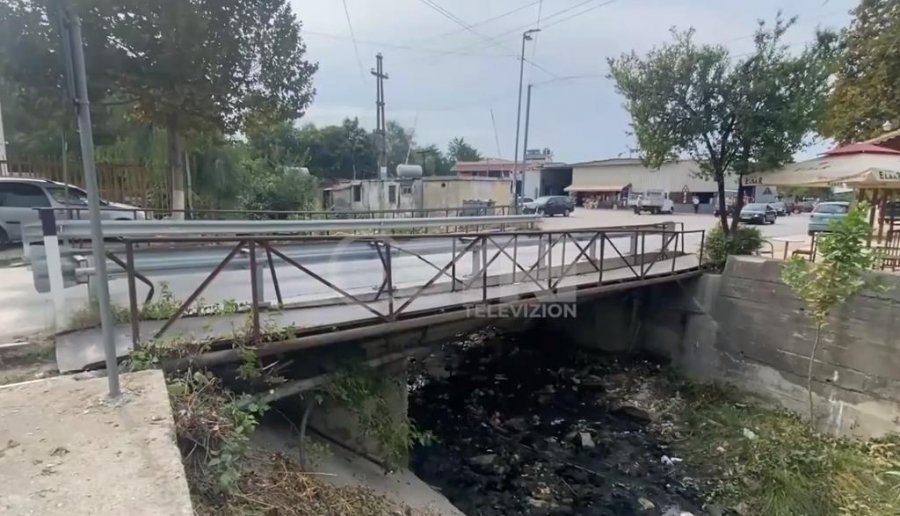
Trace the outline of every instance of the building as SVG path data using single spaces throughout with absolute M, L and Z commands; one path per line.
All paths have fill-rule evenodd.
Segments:
M 702 204 L 710 204 L 717 191 L 716 181 L 701 177 L 699 165 L 694 160 L 688 160 L 666 163 L 658 169 L 652 169 L 644 166 L 640 160 L 635 158 L 616 158 L 572 164 L 572 183 L 565 190 L 576 198 L 576 203 L 582 205 L 587 199 L 596 200 L 599 206 L 621 205 L 627 198 L 628 194 L 649 190 L 663 190 L 669 192 L 670 198 L 677 204 L 690 204 L 694 195 L 698 196 Z M 728 177 L 726 181 L 726 189 L 736 189 L 736 178 Z
M 518 162 L 518 170 L 521 174 L 519 178 L 514 178 L 514 171 L 517 164 L 513 161 L 498 159 L 489 159 L 472 162 L 458 162 L 452 169 L 460 177 L 493 177 L 511 180 L 515 179 L 517 183 L 516 192 L 523 197 L 535 198 L 547 195 L 565 195 L 564 188 L 571 183 L 571 167 L 562 163 L 553 163 L 553 155 L 550 149 L 533 149 L 525 151 L 525 162 Z
M 392 178 L 345 181 L 323 190 L 323 205 L 326 209 L 338 211 L 369 211 L 439 209 L 460 207 L 469 202 L 492 203 L 497 206 L 507 206 L 511 204 L 511 180 L 488 177 L 436 177 Z
M 459 161 L 450 169 L 460 177 L 490 177 L 506 179 L 512 179 L 516 163 L 508 160 L 490 158 L 484 160 L 468 162 L 464 161 Z M 527 170 L 531 168 L 540 169 L 540 164 L 536 163 L 523 167 L 523 163 L 519 163 L 520 170 Z

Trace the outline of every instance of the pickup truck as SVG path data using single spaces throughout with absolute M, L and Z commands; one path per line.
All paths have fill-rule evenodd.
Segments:
M 674 202 L 670 199 L 668 191 L 658 190 L 649 190 L 647 191 L 629 195 L 629 206 L 633 209 L 634 213 L 639 215 L 644 212 L 648 212 L 654 214 L 666 213 L 670 214 L 674 212 Z

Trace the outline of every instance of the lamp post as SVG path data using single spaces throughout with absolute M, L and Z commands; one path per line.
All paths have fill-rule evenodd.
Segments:
M 519 163 L 519 144 L 521 117 L 522 97 L 522 93 L 524 73 L 525 51 L 526 42 L 533 39 L 531 35 L 541 31 L 541 29 L 531 29 L 524 32 L 522 36 L 522 46 L 520 60 L 520 70 L 518 88 L 518 98 L 515 145 L 513 174 L 514 182 L 514 200 L 516 207 L 516 213 L 519 209 L 518 205 Z

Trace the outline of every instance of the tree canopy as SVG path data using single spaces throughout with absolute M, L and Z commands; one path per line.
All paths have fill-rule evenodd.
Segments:
M 863 0 L 853 12 L 854 17 L 850 28 L 843 35 L 843 48 L 838 60 L 833 93 L 829 101 L 827 114 L 820 125 L 820 133 L 843 143 L 858 141 L 882 134 L 884 122 L 890 122 L 896 129 L 900 124 L 900 0 Z
M 634 52 L 609 60 L 610 73 L 632 119 L 631 125 L 641 157 L 648 166 L 657 168 L 667 161 L 688 157 L 697 161 L 703 174 L 715 180 L 718 186 L 722 230 L 729 232 L 725 211 L 725 177 L 733 173 L 740 177 L 755 170 L 776 167 L 790 161 L 794 153 L 803 147 L 824 105 L 828 89 L 827 78 L 834 45 L 834 36 L 820 35 L 820 42 L 798 55 L 791 55 L 781 39 L 795 21 L 785 21 L 779 16 L 771 27 L 761 21 L 754 37 L 754 51 L 745 57 L 732 56 L 722 45 L 696 44 L 693 29 L 681 32 L 673 29 L 673 40 L 641 56 Z M 740 196 L 735 209 L 740 210 Z
M 286 0 L 192 0 L 153 2 L 138 0 L 70 0 L 66 8 L 81 16 L 92 102 L 100 104 L 108 98 L 126 104 L 134 121 L 167 130 L 169 163 L 173 181 L 173 207 L 183 207 L 184 163 L 184 140 L 188 133 L 200 131 L 232 133 L 272 122 L 299 119 L 315 95 L 310 81 L 318 66 L 305 60 L 306 49 L 300 34 L 300 23 Z M 0 30 L 3 44 L 0 66 L 19 91 L 25 91 L 43 99 L 63 98 L 56 3 L 46 0 L 9 0 L 0 10 Z
M 466 161 L 478 161 L 483 159 L 479 151 L 474 147 L 466 142 L 465 142 L 464 138 L 453 138 L 448 145 L 448 156 L 453 162 Z

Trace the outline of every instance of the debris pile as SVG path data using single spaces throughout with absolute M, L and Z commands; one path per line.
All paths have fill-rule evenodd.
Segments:
M 423 369 L 446 368 L 441 374 L 426 373 L 424 382 L 420 376 L 410 397 L 410 416 L 420 428 L 430 430 L 439 442 L 414 451 L 412 468 L 419 477 L 440 489 L 454 504 L 467 514 L 656 514 L 673 515 L 702 514 L 703 497 L 665 441 L 677 433 L 670 421 L 681 401 L 672 393 L 660 393 L 651 378 L 660 376 L 657 365 L 646 362 L 620 362 L 612 357 L 573 355 L 562 349 L 556 336 L 532 333 L 487 337 L 479 345 L 447 346 L 444 353 L 418 365 Z

